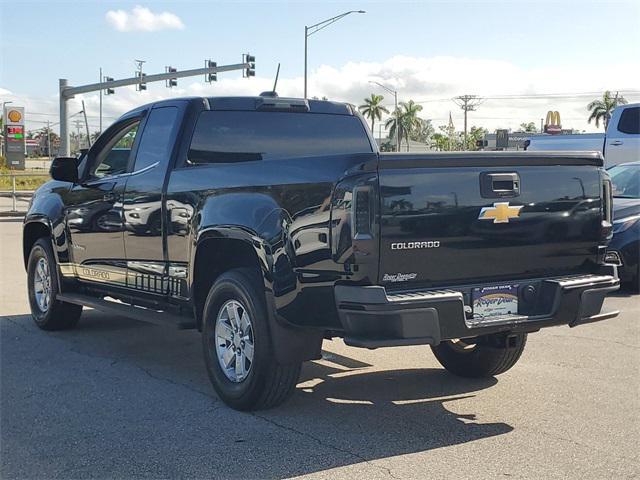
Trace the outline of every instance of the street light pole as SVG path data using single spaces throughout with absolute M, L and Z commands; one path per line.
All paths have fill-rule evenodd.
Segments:
M 361 10 L 356 11 L 349 11 L 309 26 L 305 26 L 304 59 L 304 98 L 307 99 L 308 94 L 307 83 L 308 59 L 308 38 L 312 35 L 352 13 L 359 13 L 363 14 L 367 12 Z
M 387 86 L 376 81 L 369 81 L 369 83 L 375 84 L 379 86 L 388 92 L 394 94 L 394 113 L 396 117 L 396 129 L 395 133 L 396 139 L 396 151 L 400 153 L 400 135 L 399 137 L 400 119 L 398 109 L 398 102 L 397 91 L 392 89 Z
M 102 126 L 103 116 L 103 89 L 100 89 L 99 94 L 99 134 L 101 134 L 103 125 Z M 100 68 L 99 71 L 99 80 L 101 84 L 103 80 L 102 73 L 102 68 Z

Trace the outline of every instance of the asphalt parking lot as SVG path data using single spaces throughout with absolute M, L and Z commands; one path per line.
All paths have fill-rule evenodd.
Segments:
M 623 310 L 618 318 L 573 329 L 558 327 L 531 335 L 522 359 L 512 370 L 494 380 L 472 381 L 452 377 L 439 366 L 428 347 L 395 348 L 370 351 L 351 348 L 338 341 L 324 342 L 324 360 L 306 363 L 294 398 L 279 409 L 248 414 L 233 411 L 220 403 L 209 383 L 203 366 L 199 333 L 192 331 L 178 331 L 86 310 L 77 330 L 51 333 L 38 330 L 30 320 L 21 255 L 21 220 L 0 219 L 0 450 L 2 479 L 73 478 L 290 478 L 516 478 L 547 479 L 558 478 L 637 478 L 640 474 L 640 298 L 625 291 L 607 299 L 607 307 Z

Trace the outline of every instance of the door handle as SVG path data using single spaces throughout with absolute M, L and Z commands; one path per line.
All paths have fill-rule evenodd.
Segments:
M 109 202 L 114 201 L 117 199 L 117 195 L 115 193 L 109 192 L 110 193 L 105 193 L 103 196 L 103 201 Z
M 615 140 L 615 141 L 610 142 L 610 145 L 615 146 L 619 146 L 623 144 L 623 141 L 619 140 Z

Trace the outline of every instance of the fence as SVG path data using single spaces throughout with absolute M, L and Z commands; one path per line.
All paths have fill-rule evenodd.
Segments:
M 18 188 L 18 183 L 22 183 L 21 188 L 22 186 L 39 182 L 34 182 L 34 177 L 41 177 L 43 180 L 49 178 L 49 175 L 45 173 L 4 173 L 0 175 L 0 204 L 0 216 L 8 216 L 23 214 L 26 212 L 28 204 L 37 186 L 27 189 Z M 25 181 L 28 177 L 29 181 Z M 18 208 L 19 206 L 25 208 Z M 21 178 L 24 180 L 21 182 Z

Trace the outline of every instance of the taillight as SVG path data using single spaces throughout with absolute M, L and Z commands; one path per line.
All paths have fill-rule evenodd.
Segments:
M 364 239 L 372 237 L 373 227 L 373 204 L 372 206 L 373 197 L 370 186 L 358 186 L 354 188 L 352 206 L 353 224 L 353 239 Z
M 613 217 L 612 208 L 613 201 L 612 192 L 612 185 L 608 175 L 603 180 L 603 188 L 602 192 L 603 202 L 603 212 L 601 226 L 601 238 L 604 240 L 610 240 L 613 234 L 612 221 L 612 215 Z

